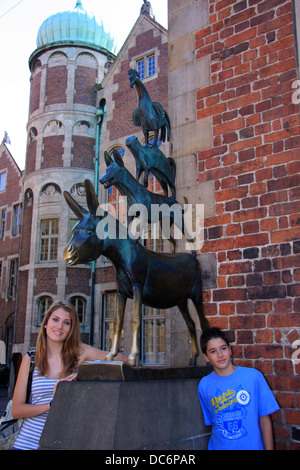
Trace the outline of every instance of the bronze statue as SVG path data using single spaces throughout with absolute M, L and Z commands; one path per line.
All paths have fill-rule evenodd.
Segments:
M 157 145 L 159 132 L 161 129 L 161 133 L 160 137 L 162 142 L 167 138 L 168 142 L 170 139 L 171 128 L 169 116 L 160 103 L 156 101 L 152 101 L 145 87 L 139 78 L 138 71 L 131 69 L 128 71 L 131 88 L 136 87 L 138 98 L 138 107 L 132 112 L 132 119 L 135 126 L 141 127 L 145 137 L 145 144 L 149 146 L 149 132 L 154 131 L 154 145 Z
M 165 156 L 157 146 L 152 147 L 144 146 L 143 147 L 136 136 L 129 136 L 126 140 L 126 145 L 135 159 L 136 163 L 136 178 L 138 182 L 142 173 L 144 172 L 143 179 L 143 183 L 146 188 L 148 187 L 148 176 L 150 171 L 154 175 L 160 184 L 166 196 L 168 196 L 168 185 L 171 191 L 171 197 L 176 198 L 175 178 L 176 174 L 176 165 L 174 159 L 165 157 Z
M 186 253 L 170 254 L 156 253 L 146 249 L 139 243 L 133 243 L 128 234 L 127 229 L 114 218 L 106 213 L 102 215 L 97 213 L 99 205 L 92 182 L 85 180 L 85 186 L 88 211 L 77 203 L 68 192 L 64 192 L 66 201 L 79 220 L 73 229 L 71 238 L 64 250 L 64 260 L 68 261 L 68 266 L 90 262 L 103 255 L 110 259 L 115 268 L 116 274 L 118 297 L 117 311 L 115 311 L 112 347 L 106 359 L 110 361 L 117 355 L 127 299 L 133 298 L 133 310 L 131 318 L 132 338 L 132 345 L 127 364 L 135 366 L 139 350 L 139 344 L 138 335 L 141 323 L 142 303 L 154 308 L 165 309 L 177 306 L 183 316 L 191 336 L 191 348 L 190 365 L 195 365 L 199 352 L 196 337 L 195 325 L 188 310 L 188 299 L 192 300 L 197 312 L 202 330 L 208 326 L 208 322 L 203 313 L 201 275 L 200 266 L 195 255 Z M 109 226 L 108 220 L 116 224 L 116 237 L 111 237 L 109 232 L 102 231 L 103 236 L 98 238 L 97 224 L 105 222 L 105 227 Z M 127 237 L 119 236 L 122 230 L 127 232 Z
M 107 167 L 106 172 L 99 180 L 107 189 L 112 186 L 116 187 L 122 195 L 127 197 L 128 205 L 134 207 L 140 206 L 146 212 L 138 214 L 143 218 L 144 216 L 149 223 L 161 222 L 162 231 L 166 239 L 170 241 L 173 251 L 175 251 L 175 240 L 170 233 L 170 228 L 173 224 L 182 232 L 191 243 L 195 240 L 189 235 L 185 226 L 181 207 L 177 201 L 172 197 L 167 197 L 163 195 L 154 193 L 150 191 L 137 181 L 124 165 L 123 160 L 116 148 L 111 155 L 104 151 L 105 162 Z M 128 216 L 128 226 L 137 215 L 132 214 Z

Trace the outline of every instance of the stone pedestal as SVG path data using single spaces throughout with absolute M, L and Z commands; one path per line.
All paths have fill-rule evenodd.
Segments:
M 49 450 L 53 449 L 76 450 L 192 450 L 207 449 L 209 434 L 204 424 L 197 393 L 197 386 L 201 378 L 210 372 L 209 367 L 181 368 L 173 368 L 167 369 L 130 367 L 120 363 L 96 363 L 83 363 L 79 369 L 78 380 L 74 382 L 62 382 L 58 386 L 40 442 L 40 449 Z

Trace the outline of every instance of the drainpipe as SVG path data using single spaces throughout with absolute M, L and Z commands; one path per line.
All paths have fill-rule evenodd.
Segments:
M 101 132 L 105 111 L 105 103 L 106 103 L 105 99 L 102 99 L 96 113 L 97 121 L 96 143 L 95 166 L 95 170 L 94 175 L 95 173 L 94 184 L 95 192 L 98 199 L 98 191 L 99 169 L 99 158 L 101 142 Z M 92 263 L 91 286 L 91 309 L 90 330 L 89 341 L 90 345 L 93 345 L 94 331 L 95 307 L 95 277 L 96 263 L 95 259 Z

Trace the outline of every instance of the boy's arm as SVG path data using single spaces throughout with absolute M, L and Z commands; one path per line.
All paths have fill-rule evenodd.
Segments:
M 273 441 L 273 436 L 272 425 L 271 420 L 269 415 L 267 415 L 260 418 L 259 419 L 260 427 L 262 434 L 265 450 L 274 450 Z

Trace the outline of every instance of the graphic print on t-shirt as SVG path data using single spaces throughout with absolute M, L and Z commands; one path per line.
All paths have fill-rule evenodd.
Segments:
M 226 439 L 238 439 L 247 434 L 246 430 L 243 426 L 243 422 L 247 414 L 247 406 L 250 402 L 250 393 L 244 389 L 236 390 L 228 388 L 226 392 L 217 391 L 217 395 L 211 399 L 211 404 L 217 415 L 217 428 L 219 433 Z

